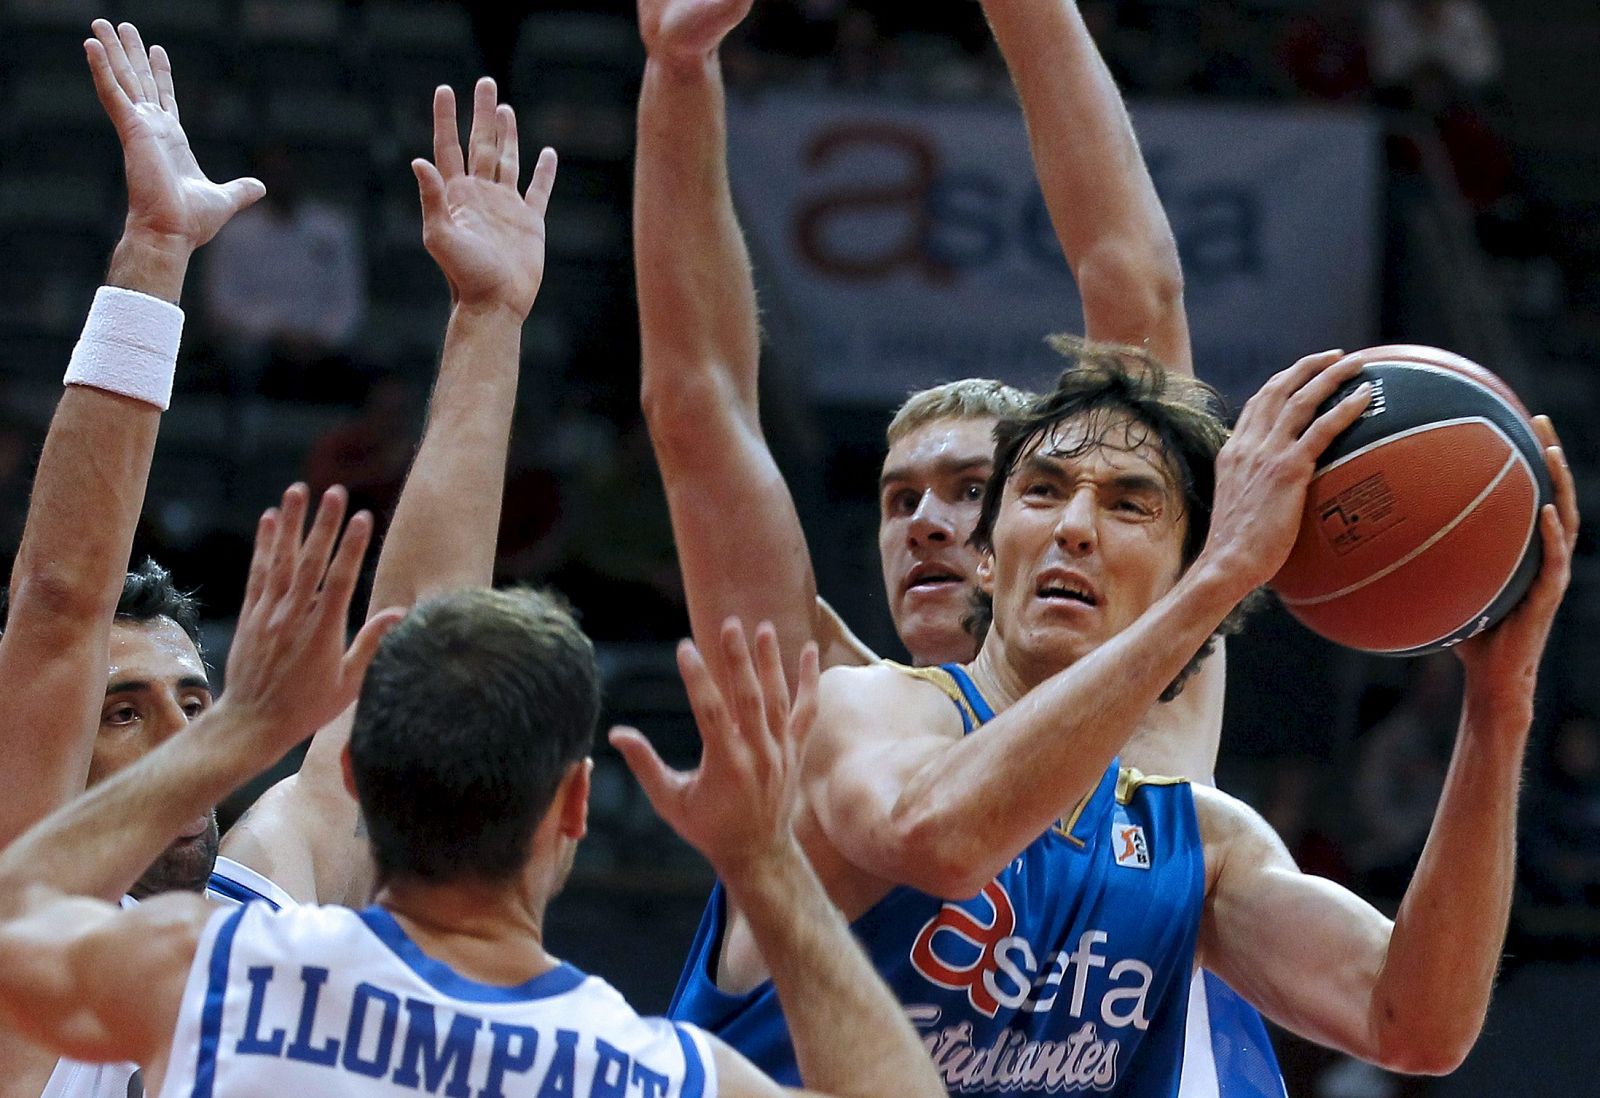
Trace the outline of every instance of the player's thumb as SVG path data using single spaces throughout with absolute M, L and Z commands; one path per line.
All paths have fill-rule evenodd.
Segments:
M 417 158 L 410 163 L 418 183 L 423 217 L 425 222 L 434 220 L 446 214 L 445 187 L 442 176 L 434 165 L 425 159 Z
M 231 181 L 223 186 L 223 190 L 230 203 L 232 212 L 236 213 L 260 200 L 266 193 L 266 187 L 262 181 L 253 177 L 242 177 Z
M 682 782 L 683 778 L 664 763 L 644 735 L 635 728 L 615 725 L 609 732 L 608 739 L 612 746 L 619 751 L 657 813 L 671 825 L 676 817 L 672 810 L 673 795 Z
M 341 662 L 340 677 L 352 701 L 359 691 L 361 682 L 385 635 L 407 615 L 407 609 L 403 607 L 389 607 L 371 616 L 354 638 Z

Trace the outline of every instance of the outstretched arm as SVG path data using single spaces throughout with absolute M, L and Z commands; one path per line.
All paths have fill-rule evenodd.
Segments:
M 11 577 L 9 610 L 0 649 L 0 688 L 10 709 L 0 740 L 7 764 L 0 771 L 0 847 L 84 788 L 104 691 L 108 637 L 142 503 L 161 410 L 170 387 L 178 301 L 190 255 L 239 209 L 260 197 L 264 188 L 252 178 L 215 185 L 199 170 L 178 120 L 170 64 L 159 45 L 147 53 L 134 26 L 97 20 L 85 49 L 99 99 L 113 123 L 123 148 L 129 203 L 125 228 L 111 261 L 105 285 L 142 296 L 121 301 L 125 312 L 116 328 L 104 326 L 101 298 L 76 352 L 68 386 L 55 412 L 36 474 L 26 527 Z M 154 349 L 161 328 L 167 328 L 166 348 Z
M 772 977 L 792 1038 L 801 1075 L 808 1088 L 852 1098 L 899 1094 L 914 1098 L 944 1098 L 946 1093 L 905 1014 L 872 966 L 803 854 L 794 833 L 799 751 L 815 717 L 818 656 L 814 645 L 805 646 L 798 661 L 799 680 L 792 707 L 775 633 L 770 623 L 762 623 L 751 646 L 736 618 L 720 627 L 720 684 L 693 643 L 681 644 L 678 661 L 705 748 L 699 768 L 686 774 L 669 770 L 635 729 L 615 729 L 611 736 L 661 817 L 710 861 L 746 919 Z M 715 1045 L 720 1089 L 731 1096 L 777 1095 L 779 1088 L 721 1042 Z
M 307 497 L 302 485 L 286 493 L 282 508 L 263 515 L 229 665 L 229 696 L 180 734 L 34 827 L 0 855 L 0 1019 L 48 1048 L 90 1060 L 131 1059 L 147 1064 L 170 1041 L 184 982 L 208 908 L 198 896 L 164 897 L 125 917 L 112 904 L 186 823 L 351 703 L 383 633 L 400 616 L 393 611 L 371 620 L 346 651 L 343 625 L 372 527 L 370 514 L 360 513 L 342 530 L 345 498 L 339 489 L 328 492 L 308 533 L 301 537 Z
M 809 553 L 793 501 L 761 433 L 756 382 L 760 339 L 751 263 L 734 209 L 727 172 L 725 97 L 717 51 L 722 38 L 747 14 L 752 0 L 639 0 L 641 31 L 648 53 L 638 111 L 633 231 L 642 346 L 642 402 L 665 487 L 693 630 L 716 664 L 718 628 L 728 615 L 773 622 L 790 661 L 816 634 L 815 584 Z
M 1451 1071 L 1466 1057 L 1482 1028 L 1503 942 L 1514 881 L 1517 796 L 1532 713 L 1537 671 L 1553 617 L 1567 586 L 1579 521 L 1572 478 L 1548 420 L 1536 420 L 1557 497 L 1540 515 L 1545 558 L 1539 577 L 1520 606 L 1494 629 L 1456 647 L 1466 669 L 1463 713 L 1451 763 L 1424 851 L 1393 924 L 1353 894 L 1323 879 L 1300 873 L 1269 826 L 1246 807 L 1213 792 L 1199 802 L 1212 884 L 1202 935 L 1202 961 L 1277 1021 L 1308 1037 L 1397 1071 L 1440 1074 Z
M 433 595 L 491 582 L 520 360 L 521 331 L 543 277 L 544 216 L 557 168 L 553 150 L 542 150 L 525 193 L 518 190 L 519 155 L 515 116 L 510 105 L 497 104 L 495 83 L 484 77 L 474 90 L 473 121 L 464 156 L 458 133 L 454 93 L 446 86 L 436 90 L 434 100 L 434 162 L 414 160 L 423 206 L 424 242 L 450 285 L 453 305 L 424 435 L 377 562 L 370 608 L 408 607 Z M 265 874 L 298 899 L 327 903 L 365 901 L 372 875 L 355 803 L 342 783 L 340 755 L 349 734 L 351 714 L 347 712 L 315 737 L 300 772 L 271 789 L 230 834 L 223 852 Z
M 1020 94 L 1036 168 L 1046 204 L 1078 286 L 1089 338 L 1143 347 L 1169 367 L 1193 374 L 1193 360 L 1182 297 L 1183 283 L 1177 247 L 1118 90 L 1085 25 L 1074 0 L 983 0 L 983 7 Z

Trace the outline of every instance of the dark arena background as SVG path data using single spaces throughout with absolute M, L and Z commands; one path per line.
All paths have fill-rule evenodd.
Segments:
M 266 303 L 239 292 L 262 257 L 224 231 L 191 274 L 175 401 L 164 418 L 136 558 L 152 554 L 205 601 L 208 654 L 220 676 L 256 516 L 293 479 L 342 484 L 380 515 L 393 504 L 419 429 L 449 296 L 422 243 L 411 157 L 428 154 L 430 89 L 491 73 L 518 111 L 523 147 L 552 144 L 562 157 L 549 215 L 549 266 L 528 326 L 499 554 L 501 580 L 555 585 L 574 602 L 600 649 L 608 719 L 640 725 L 680 764 L 697 750 L 671 647 L 687 627 L 666 510 L 638 403 L 638 329 L 629 243 L 633 113 L 643 62 L 632 4 L 455 3 L 423 0 L 0 0 L 0 555 L 15 552 L 37 454 L 70 350 L 119 229 L 123 203 L 117 139 L 96 102 L 80 45 L 94 16 L 131 20 L 169 51 L 197 159 L 214 179 L 254 173 L 316 229 L 295 301 Z M 1408 12 L 1433 0 L 1082 0 L 1081 8 L 1124 91 L 1183 254 L 1198 373 L 1240 403 L 1272 372 L 1319 348 L 1407 341 L 1448 347 L 1493 368 L 1560 429 L 1590 521 L 1546 661 L 1523 798 L 1519 881 L 1500 984 L 1482 1041 L 1463 1068 L 1444 1080 L 1400 1080 L 1278 1034 L 1291 1094 L 1324 1098 L 1600 1094 L 1600 567 L 1592 534 L 1600 508 L 1600 9 L 1594 0 L 1467 0 L 1485 16 L 1478 39 L 1443 47 L 1403 40 Z M 874 491 L 888 412 L 910 388 L 977 373 L 1033 385 L 1052 369 L 1041 336 L 1080 324 L 1076 295 L 1043 209 L 1011 85 L 975 4 L 762 0 L 726 49 L 732 180 L 763 293 L 765 428 L 800 505 L 823 592 L 879 652 L 898 652 L 880 588 Z M 1260 808 L 1303 864 L 1393 909 L 1421 850 L 1453 737 L 1460 674 L 1451 656 L 1388 662 L 1333 648 L 1270 608 L 1231 647 L 1220 784 Z M 568 892 L 549 913 L 554 952 L 608 976 L 643 1009 L 664 1008 L 710 883 L 709 870 L 658 821 L 615 754 L 599 747 L 591 829 Z M 224 825 L 249 802 L 249 790 L 225 806 Z

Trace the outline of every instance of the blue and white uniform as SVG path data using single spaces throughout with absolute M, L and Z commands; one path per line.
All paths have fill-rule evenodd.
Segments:
M 1287 1098 L 1286 1088 L 1262 1016 L 1215 974 L 1197 970 L 1191 987 L 1184 1063 L 1179 1098 Z
M 852 926 L 877 969 L 906 1008 L 951 1093 L 1012 1095 L 1109 1093 L 1130 1098 L 1172 1098 L 1177 1095 L 1185 1035 L 1185 1016 L 1205 881 L 1204 856 L 1189 783 L 1146 777 L 1112 763 L 1092 793 L 1069 816 L 1031 844 L 975 898 L 948 902 L 908 887 L 896 887 Z M 793 1050 L 770 982 L 743 996 L 725 995 L 713 982 L 726 916 L 723 890 L 716 886 L 676 992 L 670 1016 L 706 1027 L 784 1083 L 798 1084 Z M 902 669 L 936 685 L 956 703 L 969 734 L 994 714 L 959 665 L 935 669 Z
M 57 1063 L 41 1094 L 41 1098 L 144 1098 L 145 1092 L 137 1065 L 123 1062 L 92 1064 L 62 1058 Z M 225 857 L 218 857 L 205 890 L 206 898 L 226 907 L 235 908 L 252 901 L 262 901 L 274 910 L 295 905 L 294 901 L 283 889 L 250 868 Z M 136 906 L 138 901 L 126 895 L 121 902 L 124 908 Z
M 563 964 L 513 988 L 477 983 L 425 954 L 386 910 L 307 905 L 276 912 L 261 903 L 215 914 L 202 934 L 182 1002 L 161 1098 L 243 1098 L 247 1096 L 333 1094 L 355 1098 L 425 1094 L 490 1098 L 716 1098 L 717 1080 L 709 1039 L 692 1026 L 638 1016 L 608 983 Z

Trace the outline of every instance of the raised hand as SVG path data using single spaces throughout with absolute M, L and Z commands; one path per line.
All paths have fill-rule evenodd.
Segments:
M 1215 497 L 1205 554 L 1222 563 L 1224 572 L 1241 587 L 1241 596 L 1271 580 L 1288 557 L 1299 531 L 1307 493 L 1318 459 L 1335 437 L 1358 419 L 1370 401 L 1370 385 L 1364 383 L 1319 416 L 1318 409 L 1340 386 L 1360 373 L 1360 362 L 1344 356 L 1340 350 L 1309 355 L 1270 379 L 1244 406 L 1232 436 L 1217 457 Z
M 446 276 L 454 303 L 471 307 L 506 307 L 522 319 L 528 315 L 542 279 L 545 253 L 545 213 L 557 169 L 556 153 L 550 148 L 542 149 L 525 193 L 518 194 L 519 154 L 515 114 L 509 104 L 497 104 L 496 82 L 484 76 L 475 85 L 472 122 L 464 156 L 458 133 L 454 92 L 445 85 L 436 89 L 433 102 L 434 162 L 419 158 L 411 163 L 419 185 L 422 206 L 424 245 Z
M 1573 477 L 1551 419 L 1542 415 L 1534 418 L 1533 427 L 1544 448 L 1544 455 L 1554 488 L 1555 501 L 1544 506 L 1539 517 L 1543 552 L 1541 569 L 1520 603 L 1494 627 L 1453 648 L 1465 667 L 1470 689 L 1493 677 L 1492 687 L 1506 691 L 1508 697 L 1531 705 L 1537 672 L 1553 620 L 1570 580 L 1572 559 L 1581 525 Z
M 728 680 L 719 689 L 695 644 L 686 640 L 678 648 L 678 661 L 704 745 L 700 767 L 687 773 L 669 769 L 637 729 L 613 728 L 609 741 L 621 752 L 658 814 L 681 836 L 704 855 L 725 879 L 793 842 L 799 751 L 815 718 L 818 659 L 816 644 L 807 644 L 801 655 L 799 685 L 791 705 L 774 628 L 765 621 L 756 629 L 754 655 L 738 618 L 729 618 L 719 637 Z
M 641 36 L 650 56 L 671 60 L 702 60 L 718 48 L 722 41 L 748 14 L 753 0 L 639 0 L 638 10 Z
M 356 699 L 363 676 L 384 633 L 404 616 L 397 607 L 372 616 L 346 650 L 345 631 L 350 602 L 374 525 L 369 512 L 359 512 L 345 525 L 346 492 L 338 486 L 324 493 L 310 530 L 301 536 L 310 494 L 303 483 L 288 488 L 280 506 L 261 515 L 245 596 L 228 661 L 225 695 L 220 704 L 252 726 L 270 728 L 270 741 L 259 746 L 274 759 L 336 717 Z
M 125 235 L 147 237 L 150 245 L 191 252 L 210 240 L 233 215 L 266 194 L 261 181 L 247 177 L 220 184 L 212 182 L 199 167 L 180 123 L 169 58 L 159 45 L 147 52 L 136 28 L 128 22 L 116 28 L 102 18 L 91 25 L 94 37 L 85 41 L 85 48 L 99 100 L 115 127 L 123 149 L 129 205 Z

